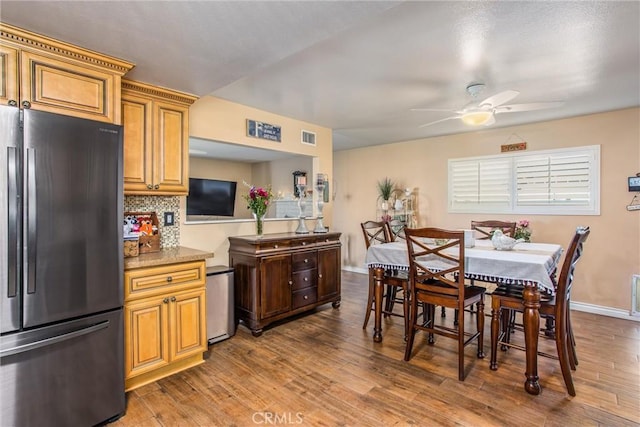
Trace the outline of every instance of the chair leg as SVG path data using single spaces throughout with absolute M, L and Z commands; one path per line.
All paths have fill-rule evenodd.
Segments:
M 568 393 L 572 396 L 576 396 L 575 388 L 573 382 L 571 373 L 567 343 L 569 342 L 567 329 L 566 318 L 564 319 L 556 319 L 556 344 L 561 370 Z
M 458 324 L 458 367 L 459 373 L 458 377 L 459 381 L 464 381 L 465 377 L 464 366 L 464 343 L 465 339 L 464 330 L 464 310 L 456 310 L 457 314 Z
M 385 312 L 384 317 L 386 318 L 390 317 L 390 313 L 392 312 L 394 303 L 395 301 L 397 291 L 397 287 L 393 286 L 387 285 L 387 291 L 385 294 L 385 302 L 384 300 Z
M 403 287 L 403 303 L 404 325 L 404 339 L 406 342 L 408 337 L 409 331 L 410 309 L 409 303 L 410 305 L 408 286 L 405 284 Z
M 445 307 L 441 307 L 441 317 L 444 318 L 446 317 L 446 314 Z
M 404 360 L 409 361 L 411 357 L 412 348 L 416 331 L 415 327 L 417 320 L 417 301 L 416 297 L 413 293 L 410 297 L 411 301 L 411 308 L 409 312 L 409 318 L 410 330 L 407 338 L 405 350 Z
M 428 321 L 433 329 L 435 322 L 435 305 L 428 304 L 425 309 L 429 310 L 428 311 L 428 317 L 425 323 L 425 325 Z M 433 332 L 429 332 L 428 335 L 428 343 L 432 345 L 435 343 L 434 334 Z
M 492 302 L 492 309 L 491 332 L 491 350 L 490 365 L 490 369 L 495 371 L 498 368 L 497 363 L 497 352 L 498 342 L 500 338 L 501 312 L 500 306 L 499 302 Z
M 369 278 L 369 289 L 368 294 L 367 305 L 364 322 L 363 327 L 363 329 L 366 329 L 371 313 L 374 299 L 374 287 L 373 278 L 370 273 Z
M 485 357 L 483 345 L 484 339 L 484 303 L 482 298 L 477 304 L 477 309 L 478 309 L 476 322 L 477 324 L 477 329 L 479 333 L 477 344 L 478 344 L 477 355 L 478 359 L 482 359 Z
M 458 318 L 458 309 L 454 309 L 454 323 L 453 321 L 454 326 L 458 326 L 459 323 Z
M 575 370 L 578 364 L 578 360 L 577 355 L 575 338 L 573 332 L 570 313 L 570 303 L 568 300 L 567 313 L 567 329 L 569 341 L 570 341 L 569 346 L 570 351 L 569 353 L 570 357 L 570 361 L 572 364 L 572 369 Z

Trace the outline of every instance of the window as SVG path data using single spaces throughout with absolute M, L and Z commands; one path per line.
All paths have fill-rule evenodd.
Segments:
M 524 153 L 511 153 L 498 156 L 487 156 L 449 160 L 448 199 L 449 212 L 460 213 L 497 213 L 599 215 L 599 203 L 600 145 L 567 149 L 550 150 Z

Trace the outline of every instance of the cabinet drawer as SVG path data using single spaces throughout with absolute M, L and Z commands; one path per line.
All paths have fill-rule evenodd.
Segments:
M 205 261 L 198 261 L 196 262 L 182 263 L 125 271 L 125 301 L 138 298 L 152 296 L 160 294 L 199 287 L 205 286 Z
M 299 308 L 311 304 L 315 303 L 317 300 L 317 287 L 306 288 L 298 291 L 293 292 L 293 299 L 292 303 L 293 309 Z
M 305 252 L 296 253 L 292 255 L 292 271 L 295 272 L 310 269 L 316 268 L 317 264 L 317 251 L 307 251 Z
M 292 290 L 297 290 L 305 288 L 317 286 L 317 269 L 311 269 L 309 270 L 305 270 L 298 272 L 292 273 Z

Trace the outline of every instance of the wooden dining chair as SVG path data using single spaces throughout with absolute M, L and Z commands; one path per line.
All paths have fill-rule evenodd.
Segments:
M 404 360 L 410 361 L 416 331 L 427 331 L 429 344 L 434 344 L 434 334 L 440 335 L 458 340 L 458 377 L 461 382 L 465 379 L 464 360 L 464 347 L 477 339 L 477 358 L 483 358 L 484 300 L 485 288 L 465 285 L 465 260 L 464 231 L 451 231 L 435 228 L 405 229 L 410 268 L 409 273 L 410 310 L 409 333 L 406 346 Z M 457 309 L 457 318 L 458 326 L 451 328 L 435 322 L 435 309 L 436 305 Z M 476 319 L 476 332 L 465 332 L 464 308 L 476 303 L 480 312 Z M 417 306 L 420 302 L 426 305 L 428 313 L 418 324 Z
M 385 288 L 383 298 L 384 307 L 381 313 L 386 317 L 395 316 L 404 318 L 404 335 L 406 339 L 408 328 L 408 315 L 409 305 L 406 299 L 408 296 L 408 273 L 402 271 L 387 269 L 383 279 L 383 285 Z M 379 222 L 375 221 L 367 221 L 360 224 L 365 241 L 366 250 L 373 244 L 387 243 L 391 241 L 388 224 L 383 221 Z M 374 281 L 370 274 L 367 307 L 364 321 L 363 330 L 367 327 L 371 312 L 375 310 L 375 302 Z M 402 290 L 402 298 L 403 310 L 402 315 L 393 311 L 394 304 L 390 302 L 396 298 L 398 289 Z
M 551 337 L 555 341 L 557 354 L 553 355 L 542 352 L 537 353 L 545 357 L 549 357 L 559 360 L 563 377 L 568 393 L 572 396 L 576 395 L 571 373 L 571 370 L 575 370 L 578 363 L 570 317 L 570 297 L 576 264 L 583 253 L 583 246 L 590 232 L 589 227 L 578 227 L 567 250 L 556 288 L 555 296 L 541 299 L 539 311 L 542 317 L 552 318 L 555 323 L 555 330 Z M 511 343 L 510 335 L 512 327 L 508 315 L 510 311 L 523 312 L 523 286 L 501 285 L 492 293 L 491 351 L 490 369 L 497 370 L 497 350 L 499 343 L 505 349 L 512 347 L 525 351 L 525 347 Z M 543 329 L 544 333 L 540 334 L 541 337 L 549 338 L 548 330 Z
M 491 239 L 493 231 L 497 229 L 501 230 L 503 234 L 510 237 L 514 237 L 516 229 L 516 222 L 510 222 L 495 220 L 489 220 L 485 221 L 471 221 L 471 229 L 476 231 L 476 239 L 480 240 L 484 240 Z

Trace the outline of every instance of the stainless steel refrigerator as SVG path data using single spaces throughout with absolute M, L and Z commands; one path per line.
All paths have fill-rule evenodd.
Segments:
M 122 228 L 123 214 L 122 132 L 121 126 L 43 112 L 0 106 L 0 426 L 91 426 L 120 416 L 125 410 L 123 351 L 123 261 Z

